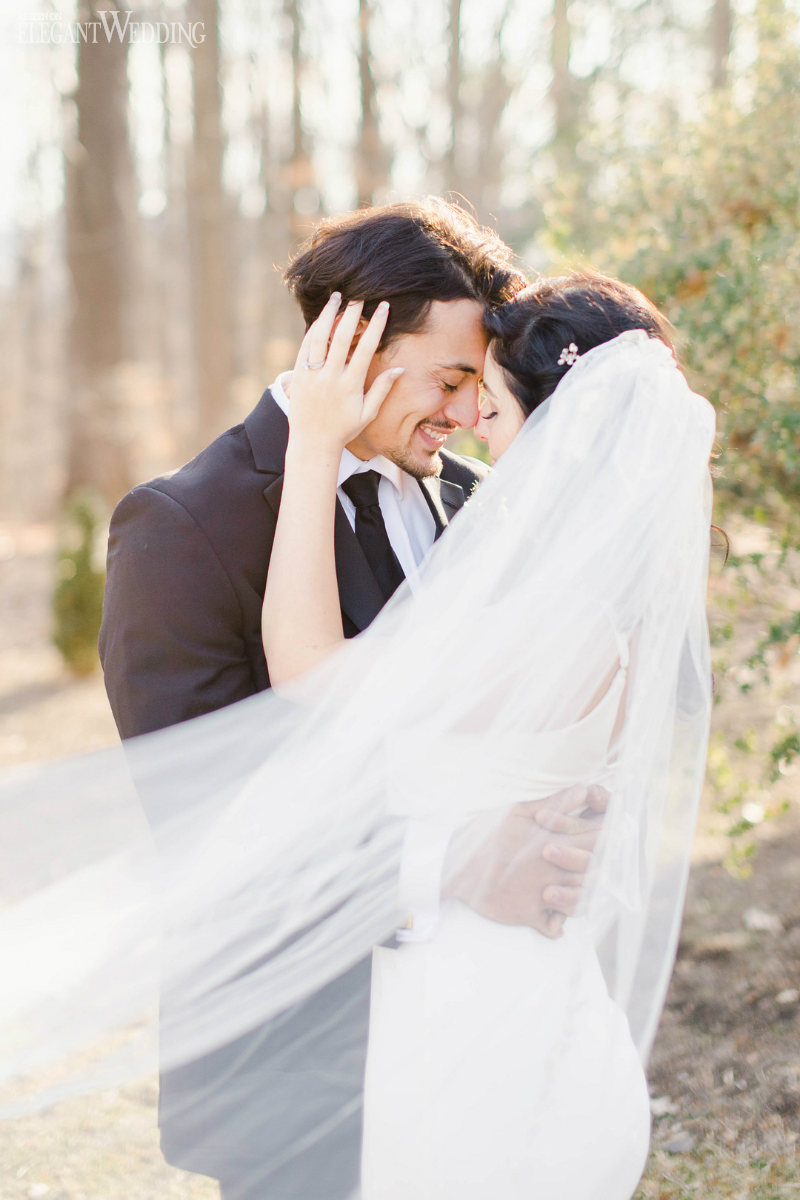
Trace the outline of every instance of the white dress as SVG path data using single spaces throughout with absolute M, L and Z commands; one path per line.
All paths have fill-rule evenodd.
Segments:
M 632 1042 L 625 1016 L 610 998 L 583 918 L 567 920 L 563 937 L 553 942 L 528 927 L 502 925 L 483 918 L 458 901 L 447 901 L 434 939 L 374 950 L 369 1045 L 366 1071 L 362 1200 L 630 1200 L 646 1162 L 650 1133 L 649 1099 L 642 1064 Z M 541 735 L 540 761 L 586 782 L 595 782 L 606 761 L 625 676 L 623 667 L 598 705 L 571 728 Z

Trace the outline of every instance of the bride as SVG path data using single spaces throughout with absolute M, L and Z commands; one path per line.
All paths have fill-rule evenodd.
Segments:
M 628 1021 L 601 971 L 610 897 L 635 907 L 638 862 L 647 855 L 646 841 L 671 834 L 658 828 L 661 781 L 633 765 L 682 718 L 705 723 L 710 686 L 699 610 L 670 647 L 662 625 L 699 597 L 708 531 L 708 463 L 714 424 L 710 405 L 689 391 L 666 344 L 666 322 L 636 290 L 599 275 L 540 281 L 486 318 L 490 334 L 477 430 L 495 463 L 507 455 L 515 484 L 525 469 L 533 495 L 527 508 L 508 482 L 506 525 L 491 536 L 517 542 L 513 555 L 530 554 L 532 570 L 496 574 L 470 634 L 494 647 L 496 622 L 504 623 L 503 656 L 486 664 L 496 681 L 473 707 L 468 703 L 431 750 L 448 761 L 448 797 L 415 738 L 405 742 L 417 769 L 396 792 L 392 812 L 425 818 L 451 837 L 480 811 L 576 785 L 602 783 L 612 796 L 606 843 L 579 914 L 555 942 L 523 925 L 501 925 L 480 917 L 474 866 L 451 866 L 433 935 L 374 951 L 365 1098 L 362 1193 L 365 1200 L 557 1197 L 561 1200 L 625 1200 L 632 1195 L 647 1158 L 650 1098 Z M 375 414 L 399 372 L 371 361 L 388 316 L 385 304 L 366 322 L 357 303 L 341 313 L 335 296 L 306 334 L 292 378 L 289 445 L 283 497 L 264 599 L 262 636 L 275 688 L 331 655 L 344 641 L 333 554 L 333 520 L 339 456 Z M 521 689 L 540 697 L 525 707 L 541 719 L 510 721 L 499 738 L 488 736 L 500 708 L 512 709 Z M 558 528 L 521 531 L 515 522 L 537 519 L 536 492 L 551 493 L 544 509 Z M 543 617 L 554 603 L 574 607 L 573 618 L 548 631 Z M 515 639 L 528 636 L 536 649 L 514 662 Z M 679 714 L 681 686 L 695 711 Z M 696 794 L 698 761 L 684 785 Z M 454 618 L 445 608 L 439 616 L 445 629 Z M 664 672 L 655 695 L 653 671 Z M 469 754 L 467 777 L 459 760 Z
M 5 1116 L 152 1069 L 157 1057 L 165 1071 L 202 1060 L 257 1035 L 259 1071 L 292 1080 L 314 1058 L 317 1039 L 328 1036 L 343 1052 L 287 1105 L 287 1088 L 253 1090 L 232 1065 L 233 1089 L 223 1094 L 210 1079 L 191 1129 L 199 1142 L 222 1130 L 281 1128 L 280 1178 L 299 1181 L 278 1194 L 314 1200 L 326 1195 L 325 1177 L 303 1182 L 303 1155 L 322 1140 L 333 1149 L 352 1114 L 344 1098 L 334 1119 L 329 1097 L 347 1096 L 348 1047 L 362 1044 L 364 1017 L 335 982 L 373 952 L 362 1170 L 363 1200 L 553 1200 L 627 1200 L 646 1157 L 649 1123 L 643 1069 L 670 974 L 677 939 L 694 818 L 703 774 L 710 696 L 705 603 L 714 412 L 689 387 L 673 359 L 659 314 L 634 290 L 599 275 L 540 281 L 491 316 L 479 426 L 497 465 L 428 556 L 363 635 L 343 643 L 332 546 L 340 448 L 371 418 L 394 380 L 377 350 L 387 309 L 364 321 L 357 304 L 340 315 L 333 300 L 306 334 L 291 384 L 289 453 L 264 605 L 264 637 L 274 690 L 91 758 L 0 778 L 0 837 L 4 866 L 0 935 L 6 983 L 1 1000 L 0 1077 Z M 482 906 L 486 847 L 501 857 L 506 818 L 556 793 L 585 797 L 587 787 L 604 788 L 609 803 L 576 910 L 559 939 L 493 920 Z M 424 926 L 394 933 L 407 916 L 399 889 L 410 831 L 442 850 Z M 584 818 L 583 800 L 572 799 L 541 834 L 565 852 Z M 163 815 L 149 827 L 141 805 Z

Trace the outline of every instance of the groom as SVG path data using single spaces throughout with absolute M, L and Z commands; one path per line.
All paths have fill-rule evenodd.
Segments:
M 261 604 L 279 507 L 288 433 L 287 376 L 280 376 L 242 423 L 225 433 L 178 472 L 137 487 L 119 505 L 112 520 L 100 652 L 111 706 L 122 738 L 157 730 L 231 704 L 270 686 L 260 631 Z M 482 322 L 484 310 L 508 300 L 524 283 L 503 243 L 456 206 L 433 202 L 385 206 L 324 222 L 287 271 L 286 280 L 310 325 L 335 290 L 363 302 L 366 319 L 381 299 L 390 301 L 391 313 L 378 356 L 392 346 L 393 363 L 406 368 L 377 416 L 342 457 L 340 484 L 371 469 L 386 539 L 404 574 L 412 572 L 486 473 L 483 464 L 441 450 L 445 435 L 475 423 L 486 338 Z M 275 1200 L 293 1197 L 344 1200 L 358 1184 L 365 1044 L 341 1046 L 325 1029 L 324 1013 L 343 1000 L 362 1009 L 365 1030 L 369 1003 L 369 963 L 365 960 L 291 1014 L 279 1033 L 286 1040 L 296 1028 L 316 1030 L 287 1073 L 270 1075 L 262 1064 L 275 1059 L 270 1031 L 258 1031 L 162 1078 L 160 1114 L 164 1155 L 176 1165 L 220 1179 L 224 1200 Z M 540 830 L 518 811 L 499 839 L 470 863 L 469 892 L 480 897 L 481 913 L 495 920 L 529 924 L 552 936 L 575 901 L 576 859 L 524 854 Z M 356 508 L 348 487 L 339 487 L 334 549 L 345 635 L 353 637 L 369 625 L 387 599 L 372 558 L 356 534 Z M 423 938 L 436 929 L 438 885 L 445 846 L 434 846 L 424 826 L 410 827 L 403 870 L 410 929 L 400 936 Z M 291 1139 L 291 1108 L 319 1095 L 319 1078 L 339 1080 L 328 1101 L 335 1128 L 282 1170 L 272 1168 Z

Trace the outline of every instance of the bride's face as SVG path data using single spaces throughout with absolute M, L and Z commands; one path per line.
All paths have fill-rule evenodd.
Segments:
M 493 462 L 502 455 L 522 428 L 525 420 L 523 409 L 506 384 L 503 372 L 494 359 L 490 344 L 484 364 L 479 416 L 475 429 L 477 435 L 487 442 L 490 455 Z

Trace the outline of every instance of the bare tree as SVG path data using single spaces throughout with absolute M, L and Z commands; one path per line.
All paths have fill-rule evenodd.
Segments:
M 228 237 L 223 177 L 224 136 L 221 118 L 219 23 L 218 0 L 190 0 L 189 10 L 192 21 L 201 22 L 206 37 L 192 52 L 193 134 L 188 173 L 187 198 L 192 306 L 193 354 L 195 366 L 199 441 L 205 441 L 221 432 L 227 422 L 232 353 L 230 286 L 227 267 Z
M 464 185 L 463 172 L 463 156 L 461 143 L 464 121 L 464 106 L 462 90 L 463 68 L 461 50 L 461 21 L 463 0 L 449 0 L 448 41 L 448 62 L 446 91 L 450 120 L 450 139 L 444 163 L 447 187 L 451 190 L 461 191 Z
M 504 50 L 505 29 L 515 0 L 507 0 L 498 14 L 480 65 L 464 63 L 461 47 L 462 0 L 450 0 L 449 35 L 450 40 L 446 86 L 451 136 L 444 163 L 447 187 L 465 195 L 484 219 L 497 213 L 508 145 L 501 128 L 504 112 L 515 91 L 516 84 Z
M 358 62 L 361 106 L 359 135 L 356 151 L 356 177 L 358 204 L 362 206 L 372 204 L 378 192 L 385 186 L 388 172 L 388 159 L 380 138 L 378 111 L 378 93 L 373 68 L 370 43 L 370 28 L 374 13 L 373 0 L 359 0 L 359 43 Z
M 301 328 L 296 310 L 283 285 L 282 273 L 289 256 L 309 234 L 320 213 L 320 203 L 311 151 L 311 140 L 305 126 L 302 108 L 306 62 L 302 0 L 277 0 L 277 10 L 282 21 L 282 35 L 270 45 L 270 54 L 280 58 L 289 78 L 288 105 L 272 103 L 263 95 L 251 122 L 260 160 L 259 180 L 267 199 L 253 242 L 254 252 L 259 260 L 252 309 L 257 315 L 256 347 L 262 361 L 262 369 L 272 376 L 286 367 L 296 349 L 296 339 Z
M 163 123 L 163 175 L 167 206 L 154 227 L 153 249 L 156 259 L 152 272 L 154 278 L 153 289 L 158 299 L 156 340 L 159 360 L 168 382 L 170 401 L 167 408 L 173 443 L 182 450 L 189 449 L 194 436 L 193 373 L 188 368 L 192 353 L 191 346 L 192 334 L 184 315 L 189 307 L 191 290 L 188 277 L 190 255 L 188 242 L 187 185 L 183 148 L 176 139 L 173 120 L 173 98 L 168 81 L 167 45 L 162 42 L 159 46 L 161 112 Z
M 570 0 L 553 0 L 552 29 L 550 52 L 552 78 L 550 89 L 550 97 L 553 105 L 554 123 L 553 146 L 557 162 L 561 167 L 572 162 L 578 133 L 579 117 L 579 101 L 577 84 L 570 67 L 572 36 L 570 17 Z
M 282 270 L 287 260 L 290 245 L 295 245 L 302 235 L 302 229 L 294 207 L 294 193 L 292 189 L 292 162 L 279 135 L 279 124 L 276 115 L 264 100 L 257 117 L 260 164 L 260 180 L 266 195 L 266 208 L 258 223 L 255 253 L 259 261 L 255 309 L 258 313 L 258 345 L 265 360 L 265 369 L 273 374 L 286 368 L 285 349 L 297 332 L 295 315 L 282 282 Z
M 710 39 L 712 58 L 712 86 L 715 90 L 723 88 L 727 84 L 732 37 L 732 15 L 731 0 L 713 0 L 710 25 Z
M 503 115 L 515 91 L 516 83 L 510 73 L 503 46 L 505 28 L 513 6 L 513 0 L 507 0 L 499 16 L 493 37 L 493 52 L 488 59 L 482 75 L 476 114 L 477 131 L 478 135 L 472 187 L 476 197 L 482 204 L 487 213 L 498 211 L 502 184 L 506 169 L 507 140 L 501 130 Z
M 292 248 L 305 238 L 315 219 L 317 204 L 315 178 L 310 143 L 303 121 L 302 106 L 303 79 L 305 71 L 305 59 L 302 41 L 303 24 L 300 0 L 284 0 L 284 11 L 290 23 L 290 52 L 292 91 L 291 134 L 288 160 L 284 172 L 288 179 L 289 207 L 289 241 Z
M 71 381 L 67 457 L 67 492 L 81 486 L 91 486 L 113 503 L 132 485 L 124 418 L 125 398 L 122 393 L 120 369 L 131 354 L 131 334 L 127 313 L 127 300 L 132 288 L 132 247 L 136 218 L 134 174 L 128 135 L 126 47 L 122 39 L 113 38 L 95 43 L 80 42 L 78 53 L 78 84 L 74 96 L 77 118 L 75 136 L 66 143 L 66 253 L 74 292 L 70 338 Z

